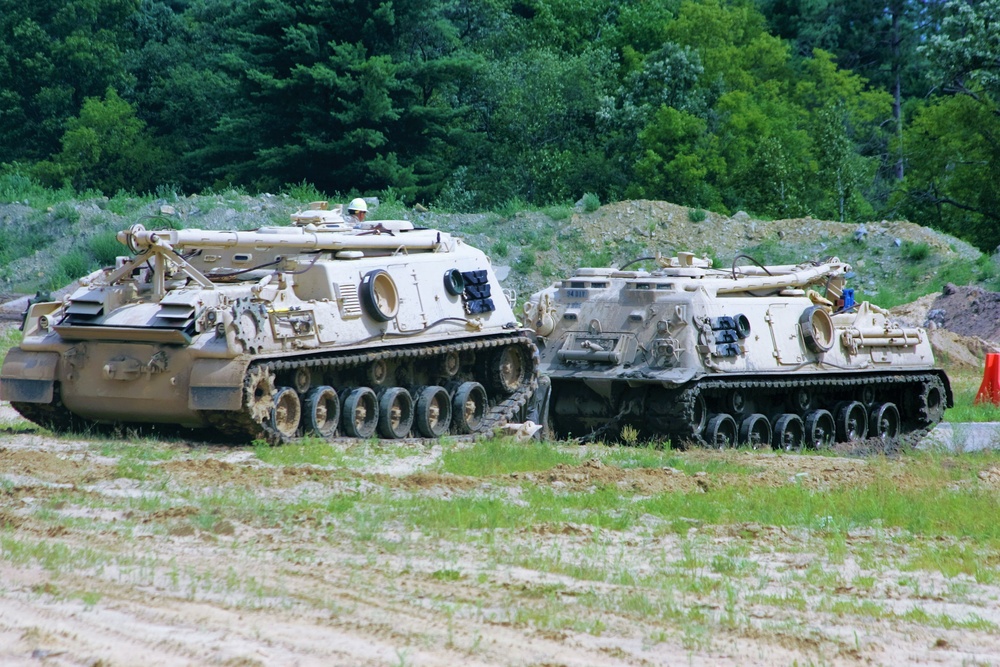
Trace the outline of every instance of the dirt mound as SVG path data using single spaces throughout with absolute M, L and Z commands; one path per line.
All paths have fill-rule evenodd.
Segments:
M 943 291 L 927 295 L 911 303 L 898 306 L 891 309 L 892 316 L 905 325 L 926 327 L 938 362 L 949 367 L 980 368 L 987 353 L 1000 351 L 1000 293 L 987 291 L 977 286 L 956 286 L 948 283 Z
M 904 221 L 884 221 L 867 222 L 863 225 L 819 220 L 810 217 L 778 220 L 759 220 L 741 211 L 729 216 L 713 212 L 699 211 L 662 201 L 632 200 L 605 205 L 593 212 L 574 215 L 570 223 L 594 247 L 628 241 L 653 242 L 664 253 L 685 250 L 700 252 L 710 249 L 720 257 L 730 257 L 735 253 L 767 241 L 776 241 L 784 245 L 799 246 L 821 255 L 827 244 L 854 238 L 861 230 L 866 246 L 888 246 L 901 241 L 923 244 L 945 257 L 977 258 L 980 253 L 969 244 L 931 229 Z M 858 245 L 859 255 L 864 248 Z

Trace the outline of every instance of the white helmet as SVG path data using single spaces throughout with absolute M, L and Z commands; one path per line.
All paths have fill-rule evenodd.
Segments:
M 347 208 L 348 212 L 360 211 L 367 212 L 368 209 L 365 200 L 359 197 L 354 199 L 349 203 Z

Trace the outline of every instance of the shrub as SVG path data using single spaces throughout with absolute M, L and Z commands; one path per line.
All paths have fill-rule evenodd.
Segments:
M 520 212 L 529 208 L 528 204 L 520 197 L 514 197 L 507 200 L 495 211 L 504 218 L 512 218 Z
M 931 253 L 931 249 L 929 244 L 924 242 L 917 243 L 905 241 L 902 246 L 902 253 L 905 259 L 915 262 L 923 261 L 929 257 Z
M 328 199 L 326 194 L 318 190 L 315 185 L 304 180 L 296 184 L 286 184 L 282 189 L 282 193 L 287 195 L 294 200 L 305 203 L 327 200 Z
M 554 221 L 560 221 L 569 218 L 572 214 L 573 208 L 568 205 L 554 205 L 543 208 L 541 212 Z
M 117 233 L 113 231 L 105 231 L 91 238 L 89 244 L 90 253 L 100 266 L 112 266 L 118 256 L 129 254 L 126 248 L 117 239 Z
M 8 203 L 28 199 L 34 196 L 41 187 L 35 180 L 22 172 L 18 164 L 3 165 L 3 171 L 0 175 L 0 202 Z
M 588 250 L 583 255 L 580 261 L 580 265 L 584 267 L 605 267 L 609 266 L 614 258 L 610 250 Z
M 535 270 L 537 259 L 534 249 L 530 248 L 525 248 L 517 259 L 514 265 L 515 270 L 522 274 L 527 274 Z
M 80 214 L 76 207 L 71 202 L 63 202 L 56 205 L 53 209 L 53 214 L 56 220 L 64 220 L 71 224 L 79 222 L 80 218 Z
M 509 248 L 508 243 L 502 240 L 498 240 L 492 244 L 491 249 L 491 254 L 496 257 L 500 257 L 503 258 L 508 256 L 509 252 Z
M 699 223 L 705 221 L 707 218 L 707 212 L 702 209 L 688 209 L 688 220 L 694 223 Z
M 80 249 L 75 249 L 59 258 L 58 267 L 60 272 L 67 278 L 71 280 L 87 275 L 92 270 L 93 262 L 91 258 L 87 253 Z M 53 280 L 57 277 L 53 275 Z
M 599 196 L 593 193 L 585 193 L 582 198 L 583 208 L 585 212 L 594 212 L 601 206 L 601 202 Z

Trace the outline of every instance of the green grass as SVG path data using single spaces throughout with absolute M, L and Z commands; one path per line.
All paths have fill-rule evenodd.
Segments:
M 317 591 L 287 597 L 282 577 L 314 572 L 353 572 L 351 584 L 362 590 L 376 580 L 394 596 L 431 587 L 420 600 L 452 618 L 474 618 L 535 630 L 619 636 L 623 626 L 650 645 L 670 641 L 694 651 L 711 649 L 735 635 L 805 638 L 812 651 L 849 649 L 851 642 L 813 633 L 824 617 L 841 626 L 877 623 L 904 633 L 914 626 L 993 633 L 998 629 L 985 615 L 932 613 L 921 606 L 924 600 L 976 604 L 1000 576 L 1000 528 L 994 526 L 1000 500 L 977 473 L 1000 465 L 1000 455 L 908 452 L 893 460 L 872 458 L 857 466 L 867 474 L 816 487 L 762 476 L 776 459 L 739 452 L 683 452 L 653 447 L 600 447 L 494 439 L 471 443 L 440 443 L 440 462 L 430 470 L 446 474 L 432 487 L 372 471 L 373 462 L 429 452 L 426 448 L 363 443 L 348 448 L 310 441 L 294 447 L 250 447 L 257 460 L 227 463 L 227 474 L 212 475 L 190 484 L 186 473 L 164 477 L 153 472 L 163 460 L 219 458 L 219 448 L 141 441 L 101 441 L 85 445 L 105 466 L 132 466 L 138 495 L 97 494 L 83 488 L 66 489 L 16 513 L 33 524 L 30 538 L 0 518 L 0 558 L 19 567 L 36 566 L 60 575 L 51 589 L 88 607 L 103 604 L 98 588 L 71 578 L 78 572 L 169 592 L 184 599 L 218 601 L 241 609 L 286 604 L 350 613 Z M 651 494 L 586 473 L 593 459 L 622 471 L 676 469 L 668 475 L 710 474 L 708 491 Z M 204 566 L 191 558 L 172 561 L 165 545 L 178 543 L 260 566 L 260 576 L 247 576 L 247 569 Z M 129 545 L 124 554 L 61 543 L 65 530 L 81 545 L 88 535 L 118 535 Z M 304 464 L 353 470 L 314 477 L 292 469 Z M 572 467 L 559 472 L 559 484 L 548 477 L 559 465 Z M 887 588 L 903 598 L 886 603 Z
M 472 447 L 446 450 L 441 457 L 440 471 L 465 476 L 481 477 L 520 472 L 548 470 L 560 464 L 575 465 L 580 462 L 579 457 L 564 452 L 547 444 L 532 440 L 523 443 L 507 438 L 494 438 L 477 442 Z
M 117 256 L 131 255 L 127 248 L 117 240 L 117 232 L 113 231 L 104 231 L 91 238 L 88 243 L 88 247 L 91 255 L 95 260 L 99 266 L 105 267 L 114 266 Z
M 1 332 L 0 333 L 0 359 L 6 356 L 7 352 L 13 347 L 19 345 L 23 337 L 23 333 L 18 328 L 8 328 Z
M 255 441 L 254 446 L 254 453 L 257 458 L 266 463 L 279 466 L 300 465 L 317 465 L 322 466 L 335 464 L 343 465 L 346 457 L 342 450 L 325 441 L 315 438 L 306 438 L 299 442 L 278 447 L 273 447 L 262 441 Z
M 945 421 L 954 423 L 977 422 L 989 422 L 1000 421 L 1000 406 L 988 401 L 977 403 L 975 399 L 983 379 L 980 374 L 971 372 L 949 374 L 949 377 L 954 395 L 954 407 L 947 410 L 944 416 Z

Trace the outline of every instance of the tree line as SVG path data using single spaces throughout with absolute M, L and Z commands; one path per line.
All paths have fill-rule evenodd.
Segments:
M 106 193 L 151 191 L 161 184 L 191 192 L 234 185 L 276 191 L 282 184 L 308 182 L 329 193 L 390 191 L 403 200 L 453 210 L 485 209 L 514 201 L 540 205 L 596 194 L 604 201 L 649 197 L 724 212 L 742 210 L 764 217 L 806 216 L 847 221 L 899 216 L 955 234 L 990 252 L 1000 243 L 998 183 L 1000 164 L 1000 0 L 371 0 L 33 0 L 0 0 L 0 165 L 46 184 Z

